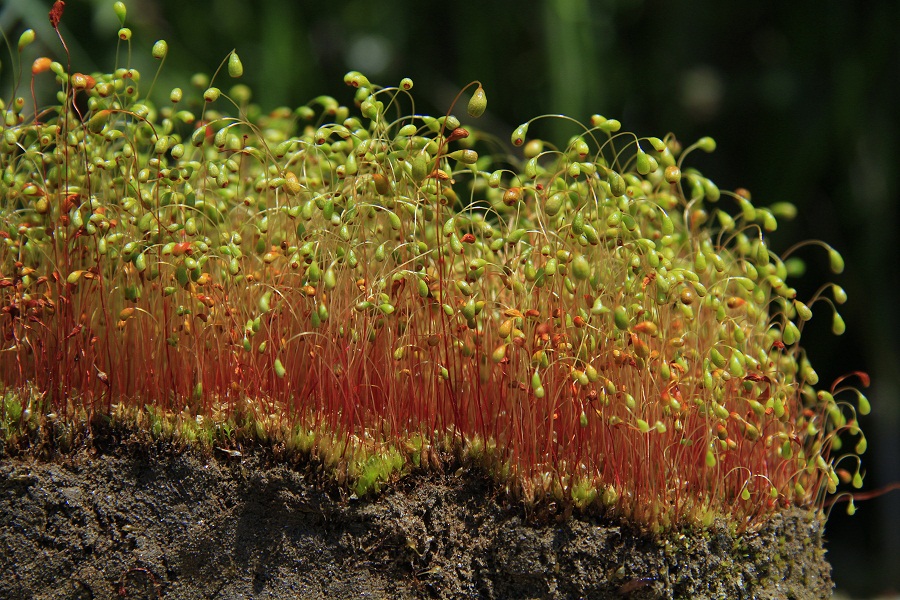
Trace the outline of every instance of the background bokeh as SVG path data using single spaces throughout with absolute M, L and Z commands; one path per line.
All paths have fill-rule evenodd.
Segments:
M 133 34 L 130 64 L 150 78 L 157 67 L 148 52 L 155 39 L 166 38 L 170 49 L 157 89 L 162 95 L 175 85 L 187 87 L 192 72 L 212 72 L 234 47 L 246 67 L 244 78 L 262 107 L 297 106 L 324 92 L 349 104 L 353 97 L 341 80 L 345 71 L 356 68 L 383 85 L 395 85 L 405 76 L 413 78 L 418 111 L 443 113 L 461 87 L 473 80 L 481 80 L 489 97 L 488 111 L 479 124 L 505 140 L 518 124 L 542 113 L 563 113 L 585 121 L 594 112 L 622 120 L 624 128 L 646 136 L 673 132 L 686 143 L 708 134 L 719 142 L 713 155 L 693 154 L 691 162 L 724 189 L 749 188 L 757 205 L 787 200 L 800 207 L 800 216 L 774 233 L 770 248 L 784 252 L 794 241 L 818 237 L 843 253 L 848 270 L 838 277 L 827 272 L 827 255 L 811 246 L 800 252 L 808 264 L 807 281 L 796 285 L 805 298 L 826 280 L 840 283 L 851 298 L 840 310 L 848 326 L 845 336 L 833 338 L 825 304 L 803 332 L 804 343 L 823 383 L 856 369 L 871 373 L 873 414 L 861 421 L 868 438 L 866 491 L 900 481 L 900 335 L 897 237 L 900 166 L 900 45 L 895 29 L 900 22 L 900 2 L 783 2 L 731 3 L 709 0 L 673 3 L 662 0 L 508 0 L 444 2 L 409 0 L 302 2 L 267 0 L 125 0 Z M 828 549 L 839 591 L 861 598 L 900 591 L 900 491 L 858 504 L 858 513 L 849 519 L 838 504 L 827 526 Z M 111 1 L 69 0 L 61 26 L 77 71 L 108 70 L 129 60 L 127 46 L 119 46 Z M 5 0 L 0 9 L 0 27 L 14 44 L 23 28 L 35 28 L 39 41 L 25 51 L 24 67 L 41 54 L 60 56 L 60 45 L 46 19 L 51 1 Z M 0 52 L 0 98 L 9 99 L 15 58 Z M 573 131 L 544 122 L 529 133 L 564 140 Z

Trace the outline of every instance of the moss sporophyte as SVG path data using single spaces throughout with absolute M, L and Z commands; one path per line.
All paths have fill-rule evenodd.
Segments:
M 716 149 L 710 137 L 684 147 L 674 136 L 640 137 L 620 130 L 620 121 L 595 115 L 562 145 L 528 136 L 535 119 L 515 129 L 510 139 L 522 158 L 511 158 L 504 144 L 451 114 L 435 117 L 416 113 L 410 80 L 382 88 L 355 71 L 346 75 L 353 103 L 322 95 L 299 107 L 262 111 L 246 86 L 226 83 L 245 69 L 232 51 L 214 76 L 200 75 L 157 98 L 136 69 L 119 65 L 110 73 L 81 74 L 46 56 L 32 58 L 31 81 L 52 77 L 59 86 L 56 102 L 29 115 L 16 91 L 2 103 L 0 273 L 3 346 L 0 379 L 6 387 L 0 418 L 7 445 L 47 430 L 61 446 L 98 417 L 135 424 L 156 433 L 227 448 L 237 435 L 277 441 L 320 458 L 356 495 L 371 493 L 410 469 L 426 468 L 450 450 L 529 503 L 550 501 L 627 518 L 657 530 L 727 516 L 743 530 L 790 504 L 817 509 L 843 485 L 862 486 L 859 456 L 867 445 L 855 417 L 870 410 L 864 395 L 840 381 L 823 388 L 800 342 L 804 327 L 816 325 L 820 307 L 838 336 L 845 327 L 835 308 L 847 299 L 843 289 L 831 283 L 802 300 L 791 284 L 800 262 L 769 249 L 767 234 L 796 211 L 791 204 L 755 205 L 748 190 L 724 191 L 690 165 L 691 153 Z M 486 91 L 477 82 L 466 88 L 468 120 L 487 110 Z M 818 241 L 836 274 L 844 268 L 838 251 Z M 131 51 L 123 4 L 116 3 L 122 42 Z M 18 41 L 20 63 L 35 35 L 29 30 Z M 162 62 L 170 49 L 160 40 L 151 55 Z

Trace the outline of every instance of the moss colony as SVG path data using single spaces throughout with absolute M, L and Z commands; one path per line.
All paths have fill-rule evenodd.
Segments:
M 798 341 L 815 304 L 839 335 L 845 327 L 834 307 L 847 299 L 842 289 L 829 283 L 803 302 L 789 282 L 800 262 L 770 250 L 765 235 L 796 211 L 789 205 L 756 206 L 747 190 L 725 192 L 688 164 L 692 153 L 714 151 L 710 137 L 684 147 L 674 136 L 640 137 L 620 130 L 620 122 L 594 114 L 578 135 L 560 145 L 528 137 L 529 122 L 513 131 L 512 146 L 468 126 L 488 102 L 480 83 L 465 88 L 466 124 L 451 113 L 437 118 L 416 113 L 411 80 L 381 88 L 356 71 L 347 74 L 349 106 L 323 95 L 300 107 L 262 111 L 246 86 L 225 84 L 244 70 L 234 51 L 213 77 L 201 75 L 165 94 L 132 67 L 88 75 L 41 55 L 32 61 L 30 79 L 58 82 L 57 103 L 30 113 L 15 92 L 2 104 L 0 261 L 2 434 L 10 446 L 44 435 L 65 451 L 99 418 L 226 449 L 249 437 L 312 455 L 355 495 L 371 494 L 406 471 L 435 464 L 446 451 L 484 470 L 528 505 L 545 502 L 626 518 L 655 530 L 727 517 L 742 531 L 789 505 L 818 508 L 842 483 L 861 485 L 858 455 L 850 453 L 842 470 L 835 456 L 843 441 L 866 449 L 855 415 L 869 411 L 864 395 L 840 383 L 824 389 Z M 817 241 L 837 274 L 844 268 L 839 253 Z M 160 40 L 151 51 L 161 64 L 169 48 Z M 35 35 L 27 31 L 18 42 L 20 58 Z

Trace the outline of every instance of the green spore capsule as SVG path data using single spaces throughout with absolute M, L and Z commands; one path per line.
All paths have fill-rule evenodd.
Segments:
M 20 53 L 29 45 L 34 42 L 35 38 L 35 33 L 33 29 L 27 29 L 20 35 L 17 48 Z
M 230 77 L 235 78 L 240 78 L 243 74 L 243 66 L 241 61 L 236 51 L 234 50 L 229 54 L 228 65 L 228 72 Z
M 124 25 L 126 19 L 127 11 L 125 4 L 120 1 L 118 1 L 113 4 L 113 10 L 120 23 L 120 25 Z
M 469 101 L 467 107 L 468 115 L 474 118 L 480 117 L 485 112 L 487 104 L 486 94 L 485 93 L 482 86 L 479 84 Z
M 511 141 L 513 145 L 519 147 L 524 145 L 526 139 L 528 128 L 528 124 L 526 123 L 516 128 L 511 136 Z
M 842 258 L 841 254 L 832 248 L 829 248 L 829 257 L 830 267 L 833 273 L 838 274 L 842 273 L 845 267 L 843 258 Z
M 286 374 L 286 370 L 279 358 L 276 358 L 274 362 L 273 366 L 275 373 L 278 378 L 284 378 Z
M 578 255 L 574 260 L 572 264 L 572 273 L 575 278 L 579 280 L 585 280 L 590 277 L 591 269 L 588 260 L 582 255 Z
M 166 57 L 168 50 L 168 46 L 166 40 L 159 40 L 153 44 L 151 53 L 154 59 L 160 60 Z

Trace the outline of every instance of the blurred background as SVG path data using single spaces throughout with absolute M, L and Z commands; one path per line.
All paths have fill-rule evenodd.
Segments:
M 707 134 L 717 139 L 715 154 L 694 153 L 689 161 L 724 189 L 748 188 L 759 206 L 789 200 L 801 209 L 795 221 L 781 223 L 769 246 L 782 253 L 796 240 L 823 239 L 842 253 L 848 269 L 840 276 L 829 274 L 827 254 L 813 246 L 800 251 L 808 266 L 806 280 L 795 285 L 806 299 L 823 283 L 833 281 L 846 288 L 850 299 L 841 309 L 848 332 L 835 339 L 824 303 L 804 331 L 803 342 L 823 384 L 857 369 L 871 374 L 872 414 L 860 420 L 869 439 L 864 492 L 900 481 L 900 366 L 897 232 L 900 167 L 900 45 L 896 32 L 900 19 L 900 2 L 782 2 L 732 3 L 704 0 L 673 3 L 660 0 L 493 0 L 489 2 L 423 2 L 419 0 L 300 2 L 269 0 L 127 0 L 127 25 L 133 30 L 131 63 L 148 79 L 157 68 L 149 52 L 155 39 L 167 39 L 170 50 L 157 89 L 163 98 L 173 86 L 189 87 L 191 73 L 213 71 L 235 47 L 245 66 L 244 81 L 264 108 L 295 107 L 322 93 L 351 104 L 353 94 L 341 81 L 346 70 L 359 70 L 380 85 L 397 85 L 403 76 L 414 79 L 417 111 L 443 114 L 461 87 L 476 79 L 482 82 L 489 98 L 488 111 L 478 125 L 506 140 L 517 125 L 542 113 L 564 113 L 586 122 L 594 112 L 623 121 L 623 128 L 644 136 L 674 132 L 686 145 Z M 838 591 L 845 597 L 871 598 L 900 592 L 900 491 L 858 503 L 856 516 L 847 517 L 844 504 L 837 504 L 825 530 Z M 110 70 L 116 63 L 118 23 L 109 0 L 69 0 L 61 26 L 76 71 Z M 35 28 L 39 41 L 24 52 L 25 71 L 39 55 L 61 56 L 59 43 L 46 18 L 51 1 L 5 0 L 0 11 L 0 27 L 13 46 L 24 28 Z M 0 98 L 9 99 L 15 60 L 5 51 L 0 54 Z M 573 131 L 545 121 L 528 133 L 564 142 Z M 127 61 L 127 46 L 118 47 L 119 67 Z

